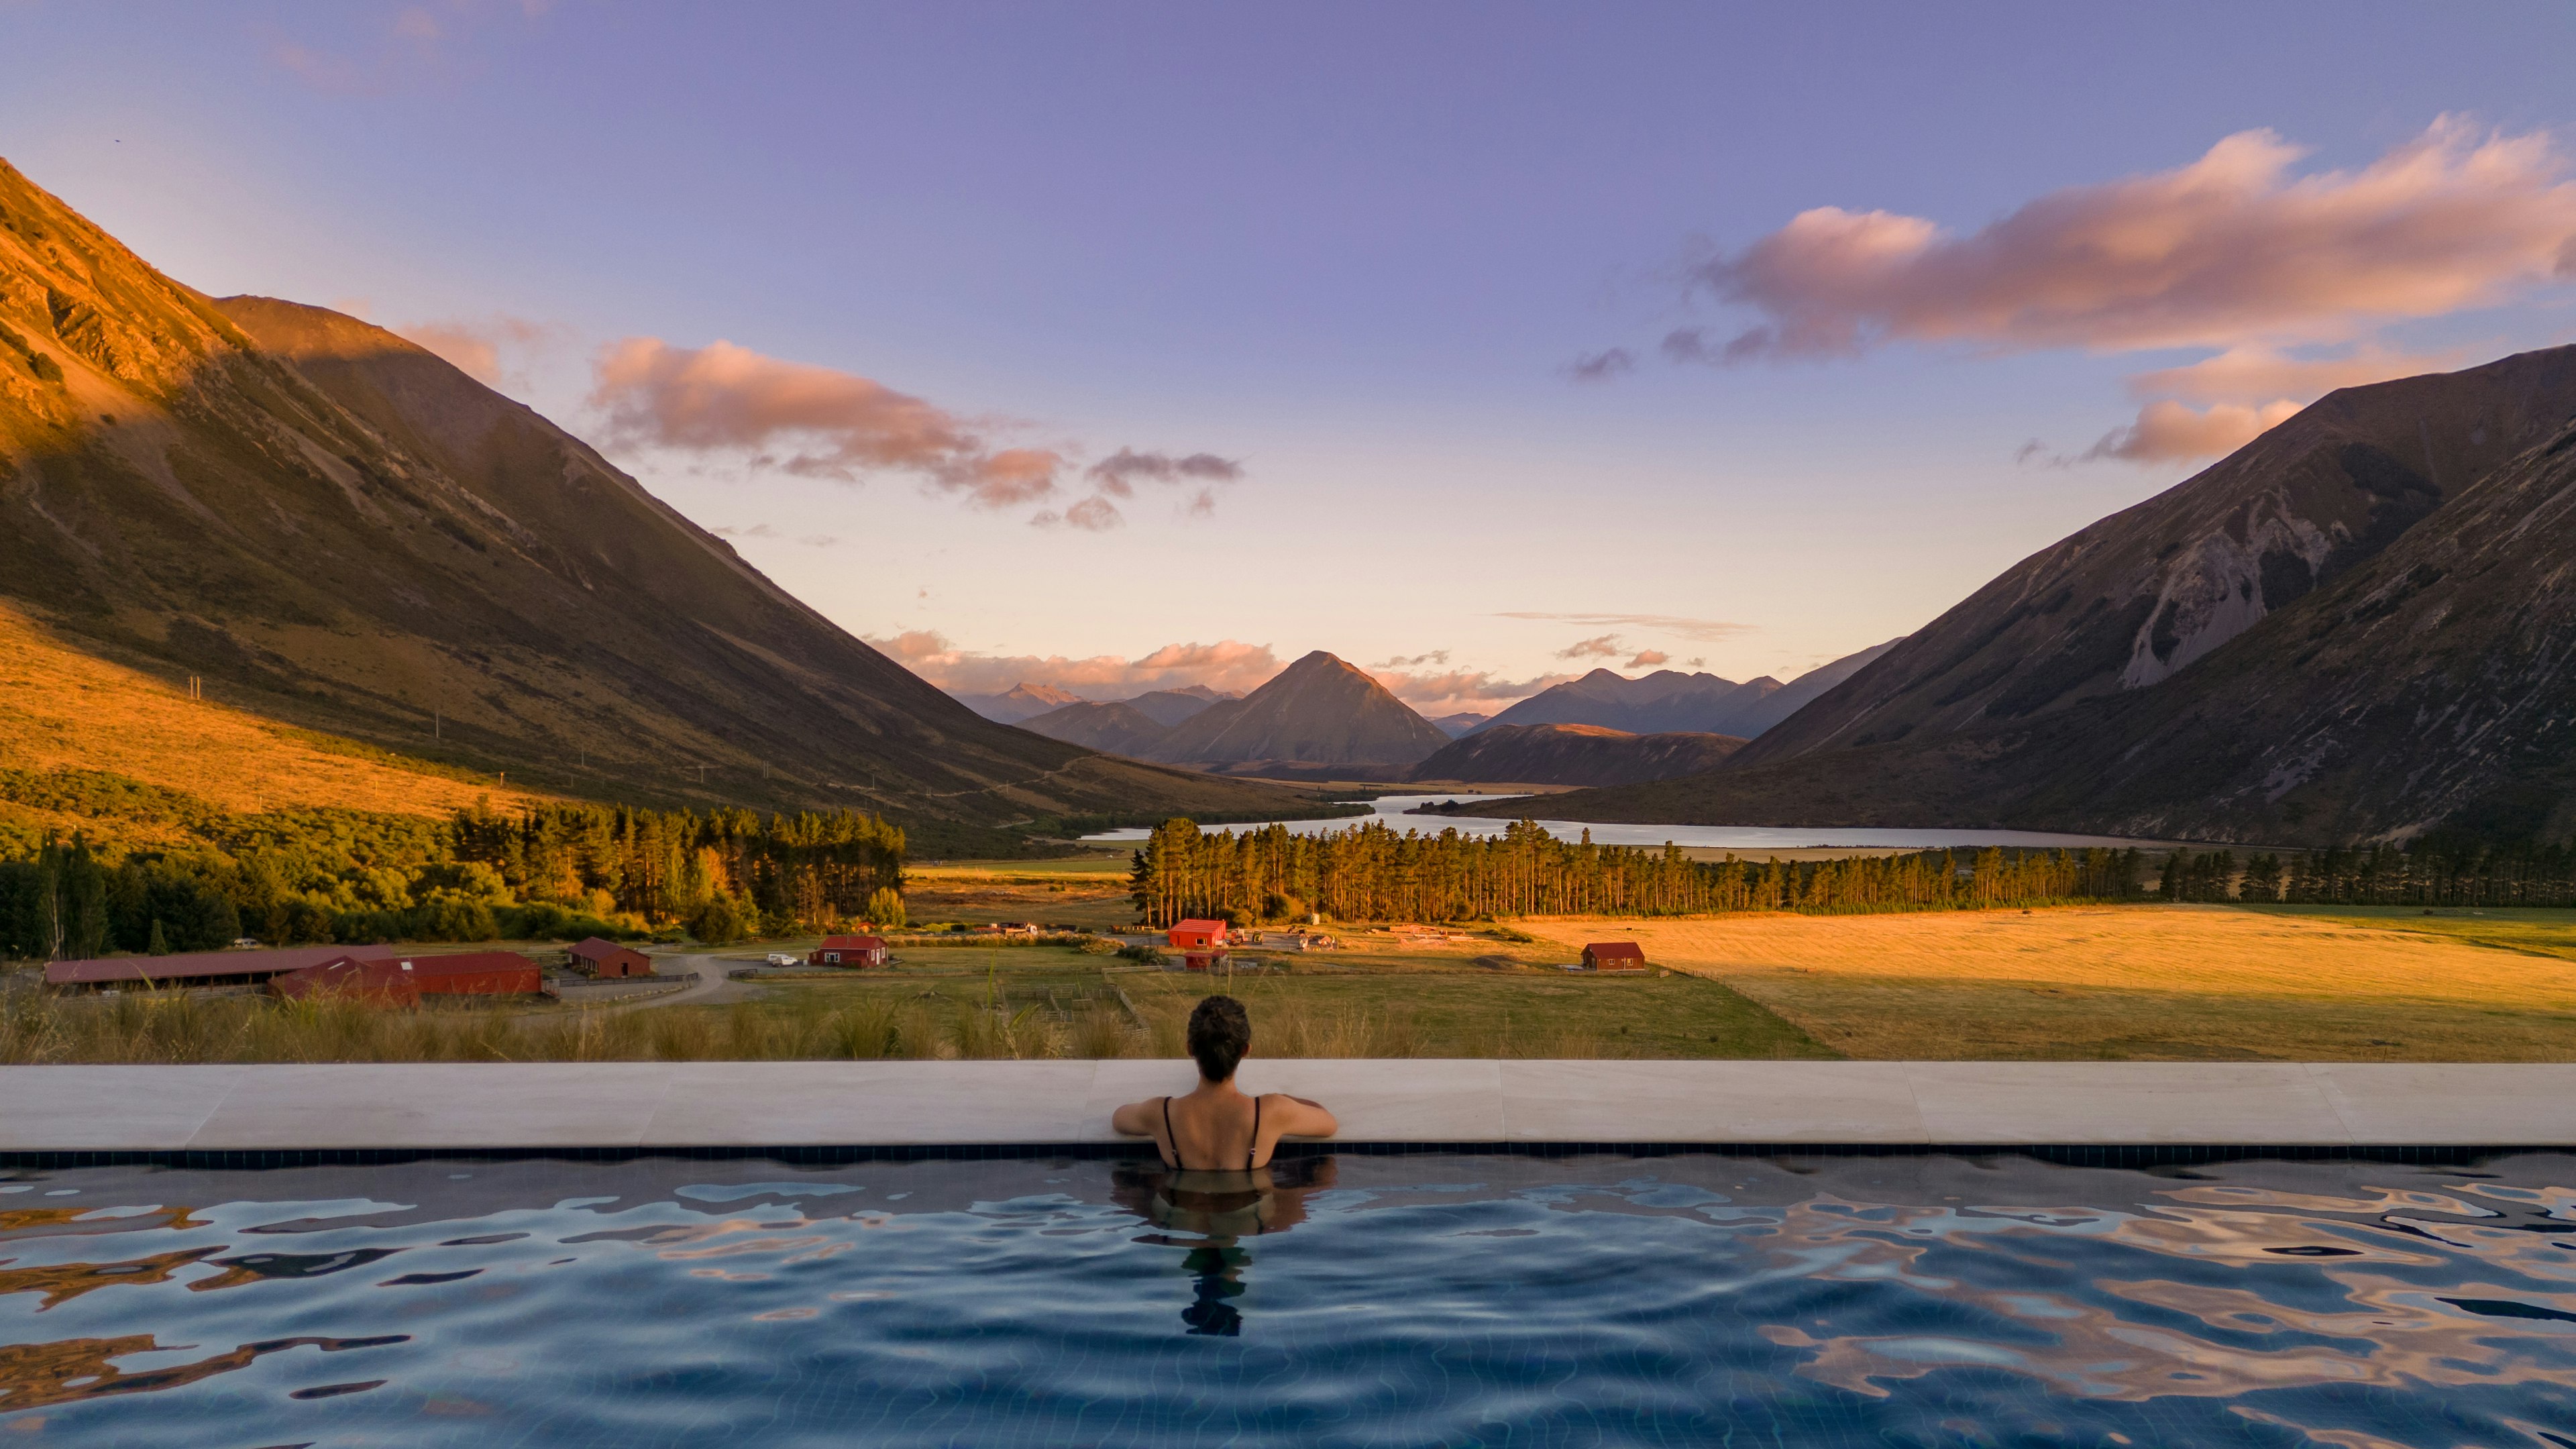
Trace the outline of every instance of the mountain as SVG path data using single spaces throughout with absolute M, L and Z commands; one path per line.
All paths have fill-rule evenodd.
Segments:
M 1128 702 L 1083 702 L 1074 703 L 1021 722 L 1018 727 L 1059 741 L 1114 754 L 1138 758 L 1166 739 L 1171 730 Z
M 1053 686 L 1023 682 L 1014 685 L 1010 690 L 996 694 L 960 694 L 953 697 L 986 720 L 1004 724 L 1016 724 L 1070 704 L 1082 702 L 1082 697 Z
M 1903 642 L 1902 638 L 1866 648 L 1815 668 L 1762 697 L 1739 714 L 1739 723 L 1747 727 L 1740 732 L 1748 739 L 1760 736 Z
M 1194 685 L 1137 695 L 1123 702 L 1159 725 L 1167 728 L 1175 726 L 1201 712 L 1216 702 L 1239 697 L 1231 694 L 1222 694 L 1204 685 Z
M 1732 767 L 1747 768 L 1827 749 L 1972 730 L 1993 722 L 2029 720 L 2085 699 L 2143 690 L 2173 676 L 2308 592 L 2373 557 L 2463 489 L 2553 432 L 2576 405 L 2576 347 L 2510 357 L 2479 368 L 2339 390 L 2174 489 L 2112 515 L 2025 559 L 1744 752 Z
M 1430 723 L 1452 739 L 1460 737 L 1487 723 L 1491 717 L 1481 713 L 1455 713 L 1431 719 Z
M 570 794 L 654 804 L 867 808 L 949 833 L 1067 813 L 1238 811 L 1294 805 L 1294 796 L 1110 758 L 985 721 L 808 608 L 569 434 L 394 334 L 324 309 L 247 296 L 216 301 L 175 283 L 0 161 L 0 594 L 60 642 L 167 682 L 200 675 L 205 697 L 256 714 Z
M 1704 732 L 1749 735 L 1755 730 L 1753 711 L 1762 700 L 1784 686 L 1767 676 L 1742 684 L 1709 674 L 1661 670 L 1632 680 L 1603 667 L 1584 676 L 1552 687 L 1497 714 L 1478 729 L 1545 724 L 1584 724 L 1631 733 Z
M 2576 605 L 2564 583 L 2576 569 L 2576 348 L 2557 348 L 2466 371 L 2340 390 L 2179 487 L 2035 555 L 1709 773 L 1551 802 L 1578 818 L 1771 824 L 1994 825 L 2320 846 L 2455 830 L 2491 840 L 2566 840 L 2575 835 Z
M 1242 699 L 1217 702 L 1179 725 L 1151 752 L 1154 759 L 1232 769 L 1265 762 L 1307 765 L 1410 767 L 1448 743 L 1448 738 L 1364 672 L 1329 653 L 1317 651 L 1303 657 Z
M 1503 725 L 1454 740 L 1415 767 L 1410 776 L 1415 781 L 1606 786 L 1641 783 L 1682 776 L 1713 767 L 1744 745 L 1742 738 L 1706 733 L 1633 734 L 1589 725 L 1550 724 L 1530 726 Z

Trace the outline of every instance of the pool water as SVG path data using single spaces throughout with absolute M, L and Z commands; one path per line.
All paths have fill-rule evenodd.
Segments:
M 2576 1157 L 2527 1153 L 2445 1165 L 2254 1160 L 2136 1170 L 2055 1165 L 2029 1156 L 1345 1155 L 1287 1161 L 1268 1180 L 1174 1180 L 1130 1161 L 1038 1157 L 791 1164 L 768 1159 L 462 1160 L 230 1171 L 138 1165 L 0 1174 L 0 1445 L 118 1446 L 1421 1445 L 2521 1445 L 2576 1449 Z

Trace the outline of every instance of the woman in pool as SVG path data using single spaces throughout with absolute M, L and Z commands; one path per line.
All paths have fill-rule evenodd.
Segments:
M 1202 999 L 1189 1018 L 1186 1043 L 1200 1070 L 1201 1081 L 1184 1096 L 1154 1098 L 1120 1107 L 1112 1116 L 1112 1129 L 1126 1135 L 1152 1137 L 1166 1165 L 1180 1171 L 1250 1172 L 1266 1166 L 1282 1136 L 1330 1137 L 1339 1129 L 1336 1117 L 1316 1102 L 1279 1093 L 1250 1097 L 1234 1086 L 1234 1075 L 1250 1044 L 1250 1024 L 1242 1003 L 1222 994 Z

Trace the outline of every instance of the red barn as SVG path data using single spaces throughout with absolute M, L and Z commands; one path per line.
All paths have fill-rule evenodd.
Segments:
M 1599 971 L 1644 971 L 1647 967 L 1647 960 L 1640 946 L 1633 942 L 1588 943 L 1582 950 L 1582 962 L 1585 969 Z
M 1168 931 L 1168 942 L 1172 948 L 1186 952 L 1222 949 L 1228 942 L 1228 927 L 1224 921 L 1202 919 L 1188 919 L 1174 924 Z
M 650 977 L 654 970 L 650 958 L 641 953 L 594 936 L 569 948 L 568 954 L 575 964 L 588 967 L 596 978 Z
M 825 937 L 820 946 L 809 955 L 809 964 L 859 967 L 884 966 L 888 959 L 888 946 L 883 938 L 871 935 L 835 935 Z
M 493 951 L 438 955 L 425 955 L 394 958 L 397 967 L 411 974 L 421 994 L 492 995 L 538 994 L 543 992 L 542 973 L 534 961 L 515 952 Z
M 332 960 L 270 977 L 266 988 L 281 998 L 294 999 L 318 996 L 340 997 L 383 1006 L 416 1005 L 421 994 L 418 973 L 395 961 L 361 961 L 346 954 Z

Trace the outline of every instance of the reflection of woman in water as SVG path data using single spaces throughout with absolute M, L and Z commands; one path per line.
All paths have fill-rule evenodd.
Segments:
M 1190 1017 L 1187 1041 L 1202 1077 L 1196 1089 L 1184 1096 L 1155 1098 L 1121 1107 L 1112 1116 L 1114 1131 L 1154 1139 L 1163 1170 L 1123 1167 L 1114 1178 L 1115 1199 L 1166 1232 L 1144 1240 L 1191 1247 L 1183 1266 L 1198 1279 L 1196 1301 L 1182 1313 L 1191 1333 L 1230 1336 L 1240 1332 L 1241 1315 L 1227 1300 L 1244 1292 L 1239 1272 L 1250 1256 L 1236 1244 L 1240 1237 L 1285 1229 L 1304 1219 L 1304 1196 L 1333 1182 L 1330 1158 L 1296 1159 L 1274 1166 L 1272 1156 L 1282 1136 L 1326 1137 L 1339 1130 L 1335 1116 L 1315 1102 L 1283 1094 L 1249 1096 L 1234 1086 L 1234 1074 L 1250 1043 L 1250 1026 L 1244 1007 L 1231 997 L 1214 996 L 1201 1001 Z M 1168 1236 L 1171 1232 L 1196 1235 L 1198 1241 Z

